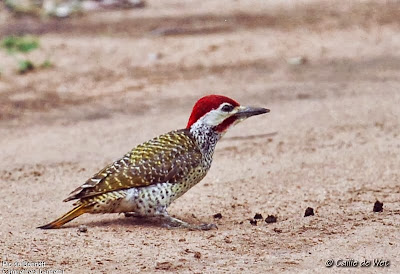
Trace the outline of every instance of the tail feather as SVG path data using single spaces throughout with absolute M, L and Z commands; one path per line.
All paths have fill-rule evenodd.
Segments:
M 71 210 L 59 218 L 52 222 L 48 224 L 41 226 L 40 226 L 37 228 L 44 229 L 55 229 L 59 228 L 66 223 L 70 221 L 87 212 L 87 205 L 81 204 Z

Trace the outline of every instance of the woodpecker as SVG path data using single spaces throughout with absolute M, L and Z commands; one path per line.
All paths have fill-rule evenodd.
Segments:
M 162 220 L 163 225 L 171 228 L 176 227 L 182 227 L 190 229 L 208 230 L 217 227 L 213 224 L 193 225 L 168 215 L 167 207 L 204 178 L 211 166 L 214 150 L 217 143 L 230 127 L 252 116 L 268 113 L 270 109 L 242 106 L 234 100 L 221 95 L 208 95 L 198 100 L 194 106 L 187 124 L 186 128 L 169 132 L 137 146 L 122 157 L 101 170 L 72 192 L 64 201 L 77 200 L 73 205 L 76 207 L 51 223 L 38 227 L 42 229 L 52 229 L 59 228 L 66 223 L 85 213 L 124 213 L 140 217 L 157 217 Z

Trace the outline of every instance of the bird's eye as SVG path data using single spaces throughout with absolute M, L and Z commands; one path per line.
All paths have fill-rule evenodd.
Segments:
M 228 104 L 227 104 L 223 106 L 221 110 L 225 112 L 229 112 L 233 110 L 234 107 L 232 105 Z

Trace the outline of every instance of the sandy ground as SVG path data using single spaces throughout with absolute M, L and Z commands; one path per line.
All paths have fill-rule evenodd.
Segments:
M 2 17 L 0 35 L 28 31 L 40 35 L 42 49 L 30 57 L 39 59 L 49 56 L 56 67 L 19 76 L 13 71 L 14 61 L 0 52 L 3 71 L 0 81 L 0 173 L 1 182 L 0 245 L 3 274 L 12 269 L 39 270 L 62 270 L 66 273 L 119 273 L 154 272 L 211 273 L 352 272 L 400 273 L 399 207 L 400 115 L 400 3 L 396 1 L 199 1 L 154 1 L 146 9 L 97 13 L 69 20 L 40 22 L 27 18 Z M 230 130 L 217 146 L 213 165 L 207 177 L 170 207 L 170 213 L 192 223 L 217 222 L 218 230 L 206 231 L 168 230 L 155 223 L 135 220 L 119 215 L 84 215 L 59 230 L 45 231 L 36 228 L 66 212 L 72 205 L 61 202 L 69 193 L 106 164 L 120 157 L 134 146 L 159 134 L 185 126 L 192 106 L 199 97 L 210 93 L 223 94 L 234 98 L 243 104 L 269 107 L 271 114 L 250 119 Z M 390 260 L 390 267 L 325 268 L 327 259 Z M 277 216 L 277 222 L 268 224 L 261 220 L 255 227 L 248 221 L 257 213 Z M 5 262 L 45 262 L 46 266 L 5 266 Z M 287 60 L 300 55 L 306 59 L 305 65 L 291 65 Z M 374 213 L 372 209 L 376 199 L 384 203 L 383 212 Z M 303 217 L 306 207 L 314 208 L 315 216 Z M 89 228 L 86 233 L 78 232 L 78 226 L 84 224 Z M 213 220 L 215 213 L 222 213 L 222 219 Z

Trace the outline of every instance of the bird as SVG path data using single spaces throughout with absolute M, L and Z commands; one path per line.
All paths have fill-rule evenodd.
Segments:
M 90 178 L 82 185 L 71 192 L 64 202 L 75 200 L 74 208 L 59 218 L 45 225 L 37 227 L 43 229 L 56 229 L 85 213 L 124 213 L 129 216 L 158 218 L 164 227 L 173 228 L 186 228 L 192 230 L 208 230 L 216 228 L 216 224 L 191 224 L 169 215 L 167 207 L 203 179 L 211 167 L 214 151 L 217 143 L 230 127 L 252 116 L 268 113 L 269 109 L 258 107 L 241 106 L 238 102 L 226 96 L 213 94 L 202 97 L 195 103 L 189 118 L 186 128 L 172 131 L 154 138 L 135 147 L 121 158 L 108 165 Z

